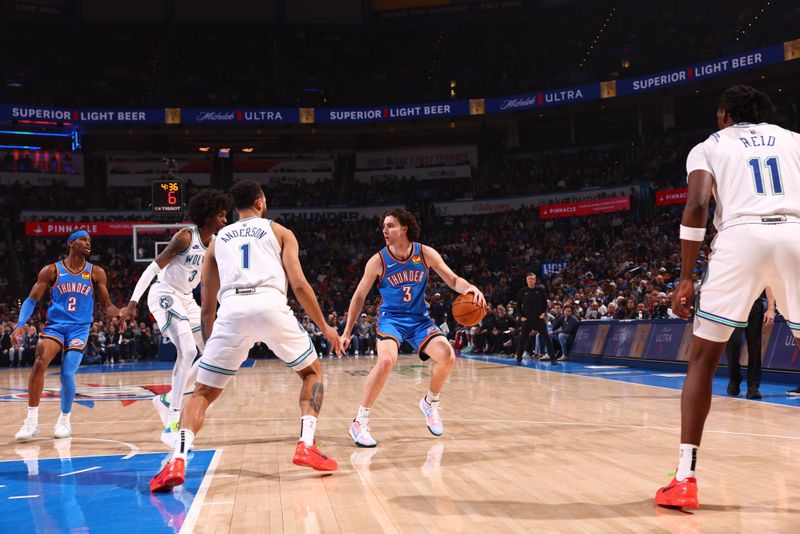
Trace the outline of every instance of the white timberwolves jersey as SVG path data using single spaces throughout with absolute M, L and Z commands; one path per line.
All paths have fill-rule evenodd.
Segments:
M 706 170 L 714 176 L 713 192 L 716 202 L 714 225 L 719 230 L 723 224 L 742 216 L 792 215 L 800 216 L 800 135 L 771 124 L 763 123 L 758 124 L 738 123 L 713 134 L 705 141 L 694 147 L 687 158 L 687 175 L 695 170 Z
M 207 249 L 201 240 L 199 231 L 196 226 L 190 227 L 192 236 L 188 248 L 176 256 L 158 275 L 158 281 L 167 284 L 176 291 L 182 293 L 190 293 L 200 284 L 202 265 Z
M 220 279 L 220 297 L 227 290 L 269 287 L 277 290 L 285 295 L 287 290 L 287 282 L 281 258 L 281 247 L 271 227 L 271 220 L 255 217 L 240 220 L 223 228 L 218 234 L 215 244 L 215 256 L 217 261 Z

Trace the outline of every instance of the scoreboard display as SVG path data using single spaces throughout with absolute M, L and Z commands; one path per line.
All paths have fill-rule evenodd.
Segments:
M 184 188 L 184 183 L 180 180 L 170 179 L 172 180 L 158 180 L 152 182 L 152 209 L 154 213 L 174 213 L 178 214 L 183 210 Z

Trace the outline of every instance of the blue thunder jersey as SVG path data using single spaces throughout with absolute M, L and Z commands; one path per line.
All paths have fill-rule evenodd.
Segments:
M 57 277 L 51 288 L 51 302 L 47 311 L 48 325 L 59 324 L 89 324 L 93 321 L 94 301 L 92 275 L 92 264 L 87 262 L 83 270 L 77 274 L 70 272 L 61 261 L 55 263 Z
M 412 253 L 406 261 L 401 261 L 391 255 L 387 247 L 383 248 L 380 253 L 384 269 L 383 274 L 380 278 L 378 287 L 382 300 L 380 307 L 380 315 L 388 314 L 393 315 L 407 315 L 423 317 L 428 317 L 429 313 L 425 301 L 425 295 L 428 279 L 428 268 L 424 260 L 421 244 L 414 242 L 412 246 Z

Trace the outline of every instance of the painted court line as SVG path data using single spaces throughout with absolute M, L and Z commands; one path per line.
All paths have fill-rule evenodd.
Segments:
M 103 466 L 95 466 L 88 468 L 68 473 L 61 474 L 57 475 L 60 477 L 64 477 L 95 470 L 100 468 Z
M 37 494 L 35 495 L 28 495 L 16 496 L 12 496 L 8 497 L 9 500 L 20 499 L 24 499 L 37 498 L 40 496 Z
M 191 534 L 194 530 L 196 524 L 199 518 L 200 510 L 204 503 L 205 497 L 214 475 L 215 470 L 217 466 L 222 453 L 224 449 L 217 449 L 214 454 L 209 464 L 199 489 L 192 503 L 191 507 L 181 528 L 178 534 Z
M 657 374 L 653 374 L 652 376 L 662 377 L 667 378 L 676 378 L 685 377 L 687 373 L 661 373 Z
M 235 501 L 230 500 L 232 501 L 215 501 L 204 503 L 203 506 L 222 505 L 227 505 L 234 504 Z

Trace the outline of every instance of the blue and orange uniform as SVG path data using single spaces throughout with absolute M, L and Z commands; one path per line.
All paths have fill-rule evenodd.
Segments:
M 70 270 L 60 261 L 55 263 L 56 277 L 50 288 L 51 300 L 47 310 L 47 322 L 41 337 L 58 343 L 64 351 L 62 362 L 61 375 L 62 390 L 61 395 L 62 413 L 69 413 L 75 393 L 74 374 L 80 364 L 87 342 L 93 318 L 94 304 L 94 290 L 92 278 L 93 265 L 87 261 L 83 269 L 77 273 Z
M 410 256 L 404 260 L 397 258 L 385 246 L 379 253 L 383 266 L 383 272 L 379 279 L 378 287 L 382 300 L 378 312 L 377 337 L 384 340 L 389 339 L 393 340 L 400 346 L 405 340 L 421 355 L 427 345 L 434 337 L 443 335 L 438 326 L 431 320 L 425 300 L 429 272 L 420 243 L 413 242 Z

